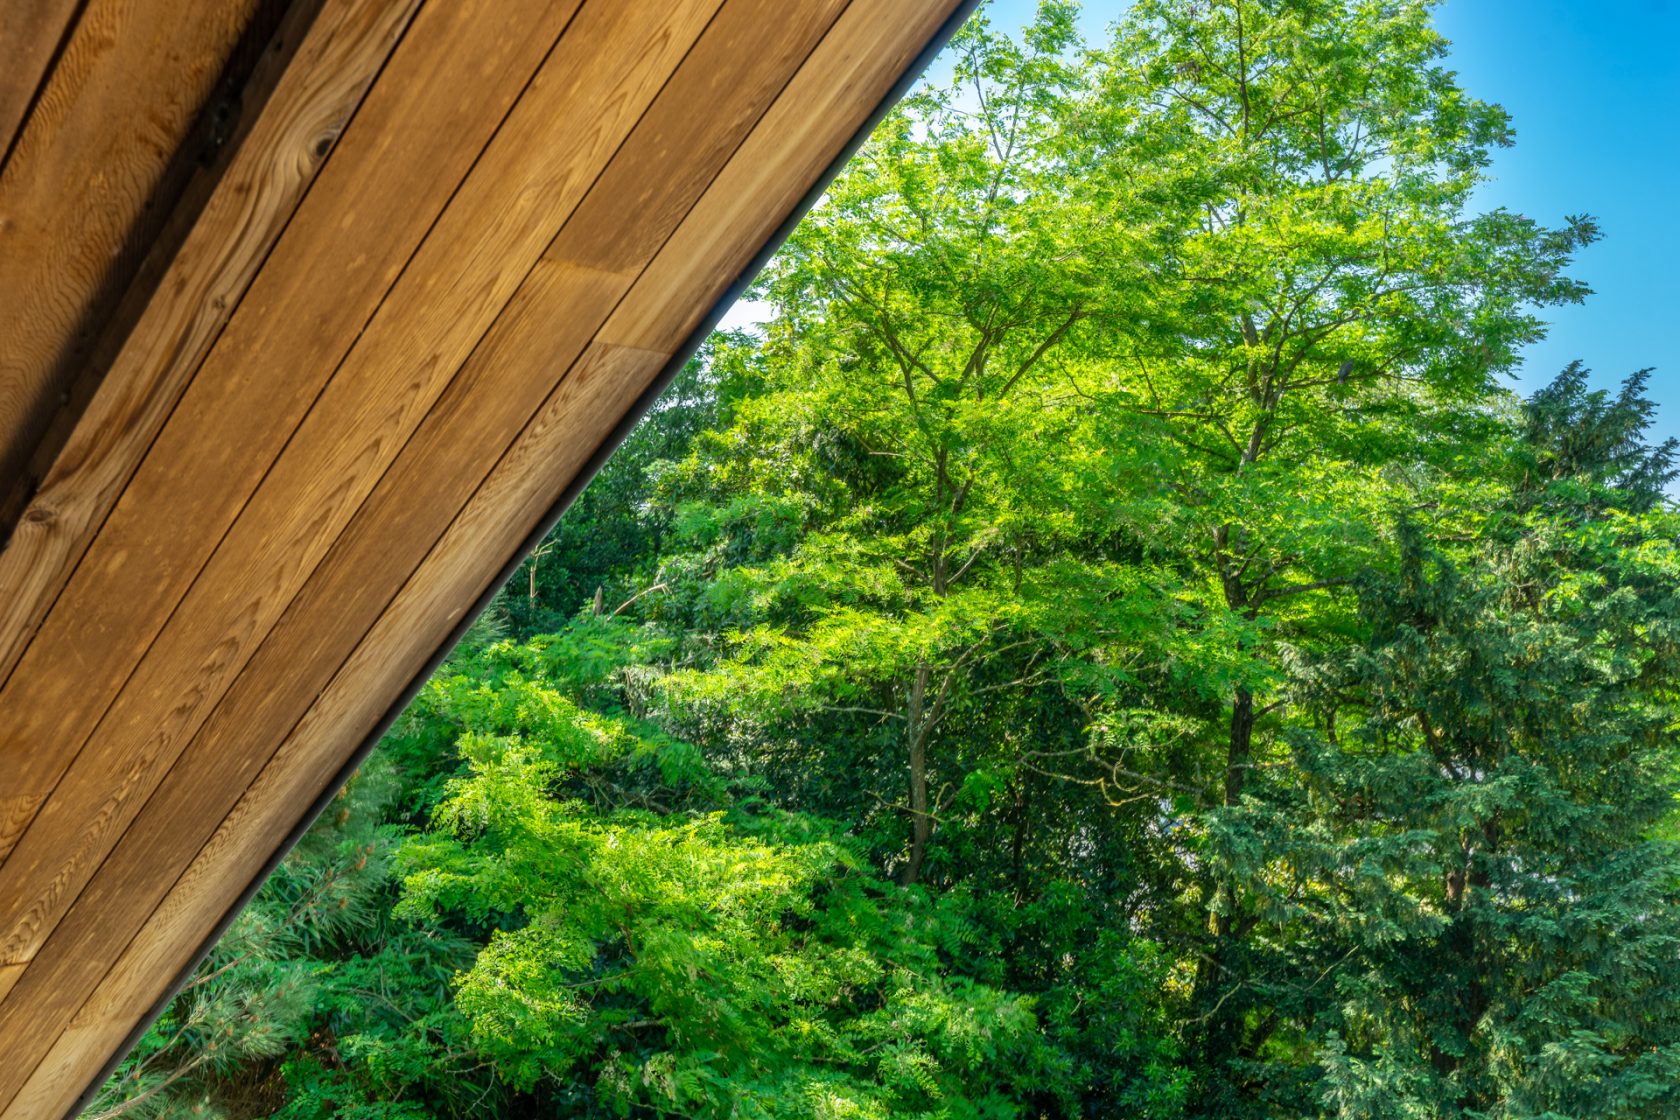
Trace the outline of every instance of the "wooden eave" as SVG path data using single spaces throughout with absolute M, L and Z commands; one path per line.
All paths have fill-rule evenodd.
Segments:
M 44 1120 L 74 1114 L 501 581 L 576 493 L 897 91 L 972 6 L 972 0 L 9 0 L 0 11 L 0 716 L 0 1120 Z

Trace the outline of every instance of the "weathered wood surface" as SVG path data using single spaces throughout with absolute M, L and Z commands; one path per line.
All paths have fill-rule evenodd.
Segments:
M 0 563 L 0 1120 L 61 1116 L 158 1001 L 365 740 L 770 237 L 959 5 L 955 0 L 451 0 L 327 0 L 159 282 Z

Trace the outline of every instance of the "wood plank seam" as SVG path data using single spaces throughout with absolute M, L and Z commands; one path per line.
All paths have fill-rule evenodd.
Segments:
M 11 128 L 0 156 L 0 175 L 4 174 L 19 139 L 26 129 L 52 73 L 57 66 L 86 8 L 88 0 L 73 0 L 69 7 L 62 27 L 28 98 L 11 123 Z M 0 118 L 0 130 L 6 126 L 6 122 Z
M 247 47 L 285 0 L 227 0 L 207 6 L 188 0 L 89 0 L 50 72 L 0 178 L 0 284 L 9 296 L 0 306 L 0 520 L 9 524 L 26 501 L 35 481 L 29 470 L 39 444 L 67 403 L 91 343 L 119 306 L 124 292 L 193 176 L 206 112 L 224 82 L 258 55 Z

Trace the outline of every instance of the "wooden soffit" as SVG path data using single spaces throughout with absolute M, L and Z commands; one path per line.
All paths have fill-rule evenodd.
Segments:
M 957 0 L 8 0 L 0 9 L 0 654 L 0 1120 L 47 1120 L 73 1114 L 494 588 L 593 471 L 852 144 L 970 4 Z

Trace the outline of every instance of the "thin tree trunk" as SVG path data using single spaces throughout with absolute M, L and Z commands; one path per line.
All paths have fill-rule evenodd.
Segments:
M 1026 863 L 1025 856 L 1029 817 L 1025 777 L 1018 774 L 1015 779 L 1013 805 L 1014 825 L 1012 843 L 1012 876 L 1016 901 L 1020 902 L 1026 896 Z
M 926 753 L 927 730 L 924 713 L 930 669 L 926 664 L 917 667 L 911 688 L 907 724 L 909 739 L 909 771 L 911 820 L 909 857 L 900 877 L 901 884 L 908 886 L 918 882 L 931 835 L 931 826 Z
M 1205 1093 L 1209 1104 L 1225 1090 L 1215 1087 L 1228 1077 L 1229 1064 L 1242 1048 L 1242 1030 L 1238 1015 L 1241 1004 L 1224 998 L 1233 980 L 1231 973 L 1232 952 L 1243 933 L 1237 929 L 1236 886 L 1214 872 L 1207 887 L 1211 913 L 1208 920 L 1209 943 L 1197 966 L 1190 1003 L 1200 1017 L 1198 1048 L 1214 1080 Z M 1228 808 L 1240 804 L 1249 771 L 1256 715 L 1252 690 L 1238 685 L 1233 695 L 1222 788 L 1222 804 Z M 1234 535 L 1240 540 L 1240 531 L 1226 524 L 1215 531 L 1215 561 L 1228 607 L 1252 619 L 1256 613 L 1246 586 L 1228 552 Z
M 1252 691 L 1239 685 L 1234 696 L 1224 780 L 1223 802 L 1226 807 L 1235 807 L 1240 801 L 1250 763 L 1255 715 Z

